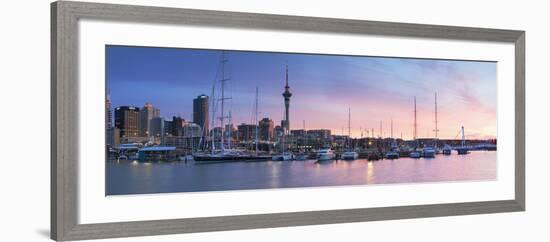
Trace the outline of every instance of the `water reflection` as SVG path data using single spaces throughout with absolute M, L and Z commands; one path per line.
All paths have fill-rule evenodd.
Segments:
M 174 192 L 214 191 L 252 189 L 347 185 L 381 184 L 398 183 L 480 180 L 496 179 L 496 152 L 477 151 L 465 156 L 453 155 L 449 156 L 439 155 L 431 159 L 420 159 L 402 158 L 395 160 L 385 160 L 370 162 L 366 160 L 342 161 L 319 163 L 313 160 L 305 161 L 277 162 L 246 162 L 198 165 L 180 162 L 172 163 L 157 163 L 111 162 L 107 163 L 107 195 Z

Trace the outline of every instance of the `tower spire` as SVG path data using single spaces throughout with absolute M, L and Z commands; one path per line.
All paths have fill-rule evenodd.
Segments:
M 285 115 L 283 125 L 284 133 L 288 134 L 290 133 L 289 116 L 289 111 L 290 99 L 292 95 L 291 91 L 290 93 L 290 88 L 288 82 L 288 63 L 286 66 L 286 73 L 285 86 L 284 88 L 285 90 L 282 95 L 284 97 L 285 111 Z
M 288 79 L 288 63 L 286 66 L 286 77 L 285 88 L 289 88 Z

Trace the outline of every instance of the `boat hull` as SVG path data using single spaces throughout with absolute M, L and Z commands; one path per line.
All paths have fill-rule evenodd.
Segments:
M 410 158 L 420 158 L 421 156 L 420 152 L 411 152 L 410 154 Z
M 469 153 L 469 149 L 465 148 L 456 148 L 458 154 L 460 155 L 464 155 Z
M 292 155 L 276 155 L 271 158 L 272 161 L 288 161 L 292 160 Z
M 398 159 L 400 155 L 398 154 L 400 153 L 394 152 L 389 152 L 385 155 L 386 157 L 386 159 Z
M 325 154 L 327 155 L 323 154 L 325 155 L 320 155 L 317 157 L 317 161 L 320 162 L 326 162 L 334 160 L 336 158 L 334 154 Z
M 351 153 L 343 153 L 341 157 L 342 160 L 354 160 L 358 159 L 359 156 L 358 153 L 354 152 L 349 152 Z

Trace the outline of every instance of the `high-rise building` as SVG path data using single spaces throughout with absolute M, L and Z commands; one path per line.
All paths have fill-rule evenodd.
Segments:
M 194 101 L 193 102 L 193 123 L 198 124 L 203 130 L 203 134 L 207 136 L 209 128 L 208 122 L 209 124 L 209 97 L 203 94 L 192 100 Z
M 106 129 L 113 127 L 112 112 L 112 105 L 111 100 L 110 93 L 107 93 L 106 99 L 105 102 L 105 121 Z
M 173 122 L 170 120 L 164 120 L 163 123 L 163 135 L 166 136 L 172 136 L 173 126 Z
M 159 141 L 164 135 L 164 127 L 165 121 L 164 123 L 164 118 L 160 117 L 154 117 L 150 120 L 149 129 L 149 133 L 150 137 L 155 137 L 156 140 L 158 137 Z
M 274 121 L 268 118 L 263 118 L 263 119 L 259 121 L 259 136 L 260 140 L 269 141 L 274 139 Z
M 139 108 L 131 106 L 120 106 L 115 109 L 115 127 L 120 129 L 120 137 L 139 137 L 139 131 L 140 115 Z
M 286 67 L 286 79 L 285 90 L 283 94 L 281 95 L 284 97 L 285 109 L 285 113 L 284 122 L 282 122 L 283 131 L 285 134 L 289 134 L 290 127 L 289 120 L 289 112 L 290 98 L 292 95 L 291 91 L 290 93 L 290 88 L 288 82 L 288 64 Z
M 241 141 L 251 141 L 255 140 L 256 131 L 257 125 L 252 124 L 248 124 L 242 123 L 242 124 L 237 126 L 238 138 Z
M 172 131 L 170 132 L 172 136 L 184 136 L 184 127 L 186 123 L 185 119 L 182 118 L 178 116 L 173 116 L 170 129 Z
M 116 147 L 120 145 L 121 141 L 120 136 L 120 129 L 113 127 L 109 127 L 111 128 L 107 128 L 106 137 L 107 135 L 107 145 L 112 147 Z
M 160 110 L 149 103 L 146 103 L 140 111 L 140 136 L 145 137 L 150 137 L 152 136 L 150 132 L 150 122 L 152 118 L 161 116 L 160 115 Z

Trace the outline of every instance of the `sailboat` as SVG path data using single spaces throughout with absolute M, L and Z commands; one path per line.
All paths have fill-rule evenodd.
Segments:
M 417 133 L 417 118 L 416 101 L 416 97 L 414 97 L 414 128 L 413 137 L 416 142 L 415 148 L 410 152 L 409 156 L 412 158 L 419 158 L 421 157 L 421 153 L 417 150 L 418 146 Z
M 459 146 L 455 147 L 459 155 L 464 155 L 469 153 L 469 146 L 468 148 L 465 144 L 465 139 L 464 126 L 462 126 L 461 129 L 462 137 L 461 146 Z
M 272 156 L 272 161 L 289 161 L 293 160 L 293 156 L 292 153 L 286 150 L 286 138 L 287 132 L 286 128 L 283 128 L 283 133 L 279 142 L 281 147 L 281 153 L 277 154 Z
M 348 150 L 342 153 L 341 158 L 344 160 L 356 160 L 358 157 L 359 156 L 357 152 L 351 149 L 351 142 L 348 142 L 349 143 L 348 146 L 349 144 Z M 351 137 L 351 108 L 349 108 L 348 111 L 348 141 Z
M 225 96 L 225 88 L 226 82 L 230 80 L 230 78 L 226 77 L 225 71 L 228 60 L 226 57 L 225 51 L 222 51 L 220 60 L 221 70 L 221 79 L 219 79 L 221 91 L 220 98 L 216 101 L 220 101 L 221 113 L 219 117 L 221 134 L 220 137 L 219 149 L 216 149 L 215 138 L 215 132 L 212 132 L 210 152 L 194 152 L 193 157 L 197 164 L 206 163 L 240 161 L 250 159 L 250 155 L 244 154 L 241 150 L 233 149 L 231 147 L 231 137 L 229 137 L 228 144 L 228 148 L 225 147 L 225 139 L 226 133 L 224 129 L 226 124 L 225 120 L 229 118 L 229 124 L 231 124 L 231 111 L 229 111 L 227 117 L 225 113 L 225 101 L 232 98 Z M 216 114 L 217 103 L 215 100 L 212 104 L 212 116 L 214 117 Z M 212 90 L 212 96 L 214 93 L 216 82 L 214 82 Z M 214 119 L 212 119 L 212 127 L 214 127 Z
M 451 155 L 452 151 L 452 147 L 447 144 L 446 143 L 442 149 L 442 153 L 445 155 Z
M 391 135 L 392 141 L 390 149 L 385 155 L 386 159 L 398 159 L 399 157 L 399 150 L 394 138 L 393 137 L 393 120 L 391 120 Z
M 437 135 L 438 131 L 437 122 L 437 93 L 435 93 L 435 130 L 434 128 L 435 137 L 433 140 L 433 145 L 425 145 L 423 149 L 422 150 L 422 156 L 425 158 L 434 158 L 437 152 Z

